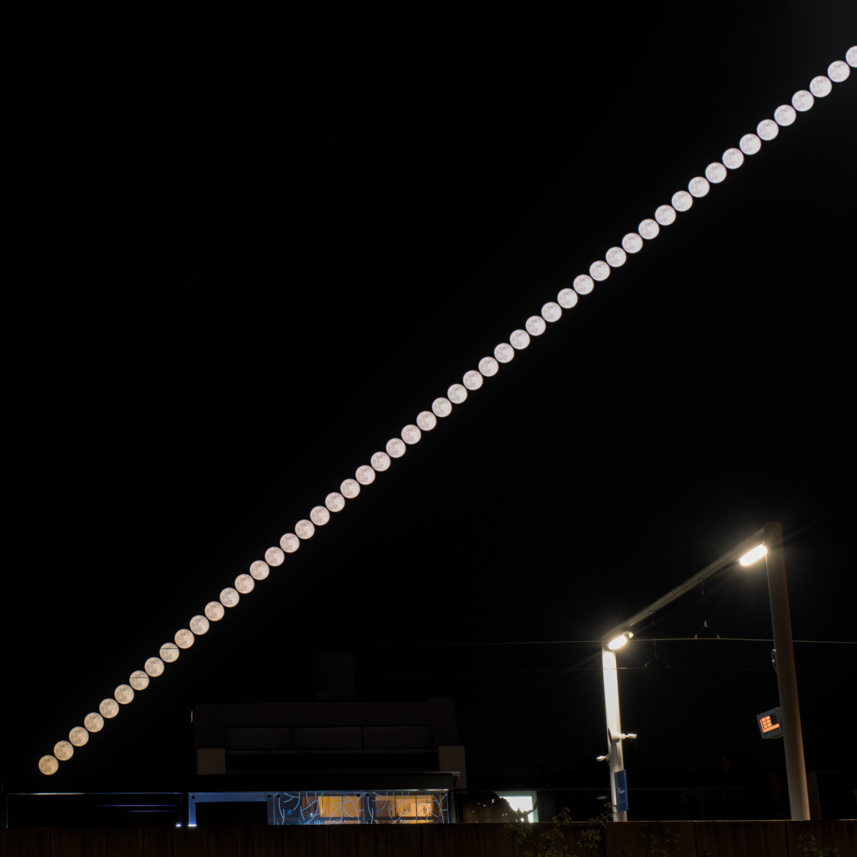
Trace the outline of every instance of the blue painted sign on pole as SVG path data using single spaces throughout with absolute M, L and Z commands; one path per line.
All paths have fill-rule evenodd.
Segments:
M 624 769 L 614 773 L 616 800 L 617 804 L 615 808 L 616 812 L 628 812 L 628 806 L 627 785 L 626 772 Z

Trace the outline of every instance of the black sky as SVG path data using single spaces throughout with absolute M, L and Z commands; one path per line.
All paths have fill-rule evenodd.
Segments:
M 737 9 L 664 3 L 630 13 L 534 11 L 497 3 L 452 16 L 428 7 L 390 18 L 380 13 L 228 18 L 57 20 L 22 30 L 21 121 L 17 123 L 15 269 L 6 292 L 8 542 L 3 609 L 5 662 L 3 780 L 25 780 L 51 746 L 342 481 L 639 222 L 857 42 L 855 16 L 841 3 L 791 3 Z M 377 480 L 61 770 L 56 789 L 84 774 L 175 777 L 189 769 L 189 713 L 195 702 L 310 700 L 315 651 L 356 650 L 358 692 L 368 699 L 454 695 L 473 773 L 566 770 L 604 750 L 597 645 L 482 646 L 594 639 L 773 519 L 783 523 L 796 639 L 853 641 L 853 255 L 857 82 L 844 82 L 596 289 Z M 775 760 L 755 735 L 753 715 L 777 702 L 767 644 L 673 644 L 658 649 L 672 673 L 629 670 L 622 680 L 625 724 L 641 733 L 635 764 L 695 766 L 718 764 L 720 751 Z M 766 637 L 770 632 L 764 577 L 730 574 L 672 608 L 653 633 L 692 637 L 706 620 L 724 637 Z M 809 765 L 834 767 L 824 723 L 854 679 L 853 647 L 800 644 L 797 653 Z M 651 643 L 626 656 L 638 668 L 652 657 Z M 682 727 L 693 710 L 697 736 Z

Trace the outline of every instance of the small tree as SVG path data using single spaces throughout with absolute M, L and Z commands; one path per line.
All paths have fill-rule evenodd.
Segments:
M 588 821 L 588 826 L 580 831 L 573 845 L 565 842 L 568 827 L 572 821 L 570 811 L 564 807 L 551 823 L 537 828 L 525 820 L 525 813 L 520 813 L 515 821 L 506 825 L 511 841 L 520 848 L 521 857 L 597 857 L 600 851 L 605 828 L 613 819 L 613 807 L 608 804 L 602 812 Z M 640 834 L 640 857 L 669 857 L 679 851 L 680 834 L 668 828 L 665 833 L 665 841 L 662 845 L 654 833 L 645 831 Z M 837 852 L 814 851 L 805 853 L 806 857 L 836 857 Z M 622 857 L 634 857 L 627 849 L 620 848 Z
M 569 808 L 563 808 L 552 820 L 551 824 L 540 829 L 525 821 L 523 815 L 507 827 L 511 841 L 520 848 L 521 857 L 595 857 L 598 853 L 604 829 L 607 823 L 612 821 L 613 806 L 607 805 L 599 815 L 589 820 L 589 826 L 581 831 L 573 846 L 564 842 L 567 833 L 564 829 L 571 825 L 572 819 Z
M 815 836 L 811 834 L 806 835 L 799 835 L 798 838 L 805 857 L 838 857 L 840 849 L 831 847 L 822 847 L 817 845 Z

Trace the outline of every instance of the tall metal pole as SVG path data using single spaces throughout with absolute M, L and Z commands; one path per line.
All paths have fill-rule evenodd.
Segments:
M 614 821 L 627 821 L 627 811 L 618 811 L 618 798 L 616 786 L 616 773 L 624 770 L 624 765 L 621 722 L 620 718 L 619 695 L 616 653 L 605 645 L 602 648 L 602 672 L 604 688 L 606 718 L 608 733 L 608 760 L 610 772 L 611 802 L 613 807 Z
M 789 797 L 792 820 L 810 820 L 810 814 L 794 655 L 785 567 L 782 544 L 782 531 L 779 522 L 771 521 L 764 525 L 764 542 L 767 549 L 766 557 L 768 583 L 776 663 L 778 689 L 783 722 L 783 734 Z

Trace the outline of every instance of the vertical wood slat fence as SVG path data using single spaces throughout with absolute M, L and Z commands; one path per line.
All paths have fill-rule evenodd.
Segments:
M 0 857 L 520 857 L 503 824 L 454 824 L 446 825 L 287 826 L 283 827 L 239 826 L 184 828 L 155 827 L 27 828 L 0 829 Z M 714 821 L 706 822 L 631 822 L 606 826 L 599 857 L 628 854 L 632 857 L 646 854 L 646 840 L 652 835 L 658 847 L 665 847 L 668 830 L 679 835 L 676 857 L 692 857 L 709 853 L 711 857 L 805 857 L 800 836 L 814 835 L 817 847 L 838 848 L 840 857 L 857 857 L 857 821 Z M 574 854 L 581 851 L 573 846 L 579 833 L 589 826 L 581 821 L 564 829 L 564 842 Z

